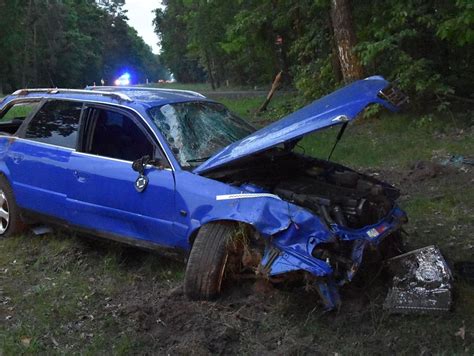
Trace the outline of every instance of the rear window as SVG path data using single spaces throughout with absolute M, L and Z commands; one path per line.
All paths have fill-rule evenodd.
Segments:
M 21 102 L 15 104 L 0 116 L 0 122 L 10 122 L 14 120 L 24 120 L 39 104 L 39 102 Z
M 29 123 L 25 133 L 25 138 L 36 141 L 69 148 L 75 148 L 76 144 L 82 107 L 82 103 L 65 101 L 52 101 L 46 103 L 36 114 Z

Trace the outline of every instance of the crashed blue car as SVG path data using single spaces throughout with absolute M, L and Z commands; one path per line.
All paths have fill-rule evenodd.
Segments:
M 332 309 L 340 305 L 339 288 L 353 279 L 368 252 L 384 254 L 388 245 L 397 243 L 402 225 L 407 221 L 406 214 L 395 204 L 400 192 L 393 186 L 328 160 L 308 157 L 295 152 L 294 148 L 304 135 L 333 126 L 341 126 L 340 134 L 370 104 L 380 104 L 394 111 L 406 98 L 382 77 L 374 76 L 353 83 L 322 98 L 270 125 L 258 130 L 234 115 L 222 105 L 195 92 L 134 87 L 94 87 L 83 90 L 61 89 L 24 89 L 4 98 L 0 105 L 0 237 L 16 234 L 28 226 L 55 224 L 81 232 L 155 250 L 187 261 L 184 290 L 191 299 L 215 298 L 235 275 L 248 274 L 277 281 L 298 277 L 316 287 L 326 308 Z

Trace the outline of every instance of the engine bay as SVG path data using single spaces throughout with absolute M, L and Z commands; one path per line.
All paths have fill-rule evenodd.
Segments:
M 329 224 L 335 224 L 354 229 L 374 224 L 387 215 L 392 208 L 394 200 L 399 197 L 399 191 L 393 186 L 335 163 L 281 150 L 263 153 L 230 166 L 207 174 L 208 177 L 219 180 L 255 193 L 261 192 L 274 194 L 287 201 L 310 210 L 322 218 Z

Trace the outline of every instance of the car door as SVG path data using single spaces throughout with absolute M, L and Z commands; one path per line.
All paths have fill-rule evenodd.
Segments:
M 68 165 L 71 154 L 75 149 L 78 135 L 79 124 L 83 105 L 79 102 L 60 100 L 51 100 L 45 102 L 33 116 L 25 121 L 17 133 L 17 137 L 13 137 L 5 162 L 7 167 L 17 203 L 23 209 L 61 219 L 68 219 L 66 199 L 68 174 Z
M 81 150 L 71 154 L 70 186 L 68 192 L 68 200 L 72 208 L 70 218 L 72 223 L 118 238 L 130 238 L 150 241 L 164 246 L 177 247 L 178 243 L 174 237 L 172 229 L 175 214 L 174 201 L 175 186 L 173 173 L 163 156 L 155 138 L 142 124 L 139 116 L 118 108 L 94 105 L 87 108 L 82 128 Z M 135 184 L 140 175 L 132 167 L 132 162 L 146 155 L 161 161 L 161 165 L 147 167 L 145 173 L 149 183 L 143 191 L 137 191 Z

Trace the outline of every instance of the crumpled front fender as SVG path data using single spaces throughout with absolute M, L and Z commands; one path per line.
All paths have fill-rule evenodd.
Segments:
M 311 252 L 317 244 L 331 241 L 335 238 L 328 228 L 318 217 L 307 210 L 282 200 L 272 194 L 237 194 L 225 196 L 226 199 L 222 199 L 229 212 L 224 219 L 247 223 L 255 227 L 258 232 L 271 241 L 266 250 L 262 262 L 262 270 L 268 275 L 275 275 L 297 270 L 305 270 L 317 276 L 322 276 L 332 274 L 332 268 L 325 262 L 312 257 Z M 213 221 L 212 217 L 208 220 L 204 219 L 205 223 Z M 215 220 L 222 220 L 222 216 Z
M 216 195 L 216 204 L 209 210 L 204 213 L 203 211 L 197 212 L 195 218 L 199 219 L 201 225 L 214 221 L 228 220 L 246 223 L 252 226 L 261 234 L 266 237 L 274 236 L 288 229 L 293 225 L 297 230 L 298 235 L 315 235 L 316 243 L 326 241 L 330 238 L 327 228 L 318 218 L 307 210 L 282 200 L 274 194 L 242 194 Z M 284 240 L 284 234 L 279 237 Z M 286 239 L 293 239 L 290 235 Z M 304 243 L 300 240 L 300 244 Z

